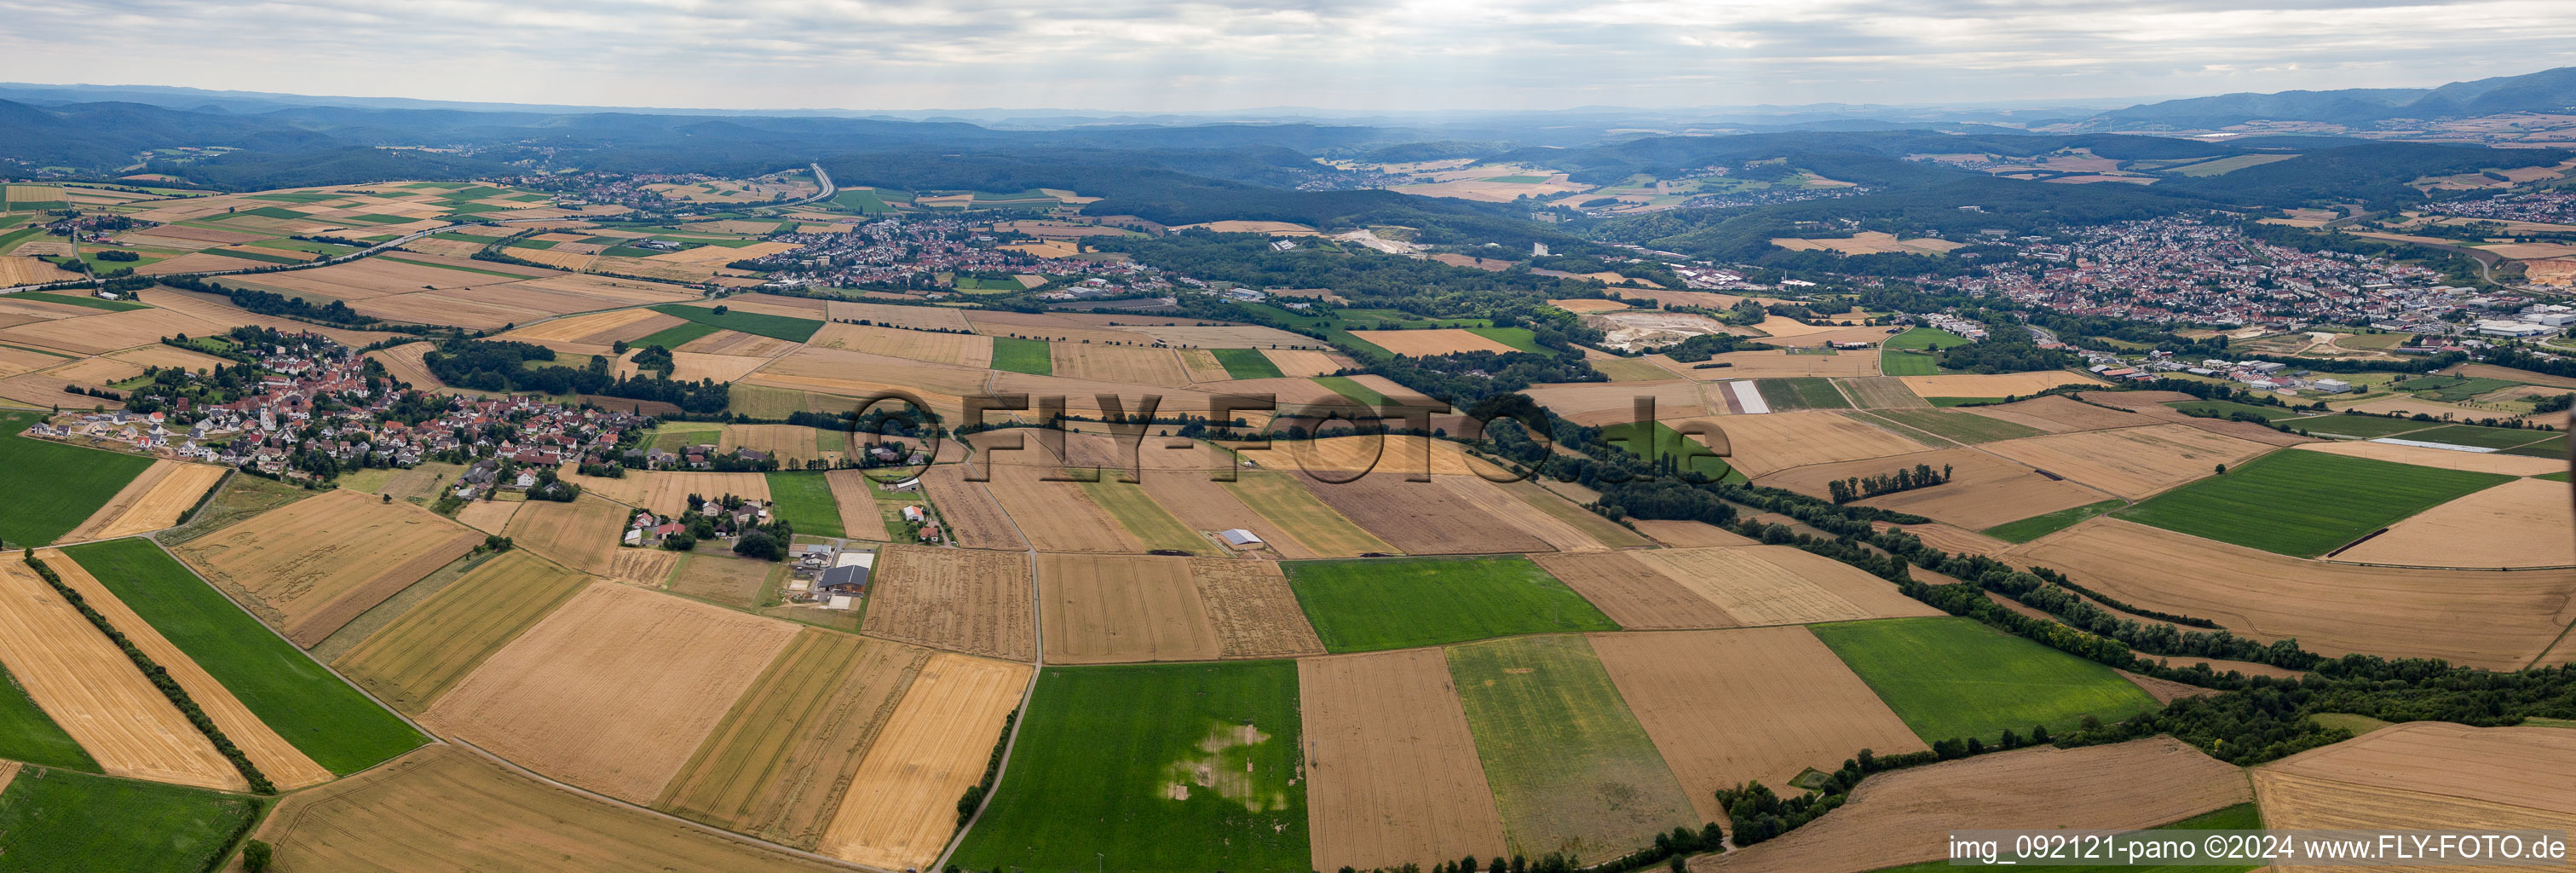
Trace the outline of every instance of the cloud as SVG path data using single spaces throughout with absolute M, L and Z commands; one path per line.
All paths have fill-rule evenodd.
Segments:
M 1002 107 L 1191 110 L 1292 105 L 1354 110 L 1551 108 L 1587 104 L 1650 106 L 2065 99 L 2360 86 L 2418 86 L 2566 65 L 2576 46 L 2576 5 L 2559 0 L 2177 0 L 2149 5 L 2103 0 L 1722 0 L 1595 2 L 1532 0 L 1289 0 L 1047 0 L 604 0 L 535 4 L 497 0 L 173 2 L 169 0 L 0 0 L 0 78 L 444 99 L 640 106 L 897 109 Z

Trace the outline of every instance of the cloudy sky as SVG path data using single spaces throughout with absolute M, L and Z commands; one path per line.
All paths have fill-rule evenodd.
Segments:
M 1344 110 L 1405 110 L 2101 99 L 2311 88 L 2418 86 L 2576 64 L 2576 2 L 2566 0 L 1827 0 L 1583 2 L 1579 0 L 662 0 L 185 0 L 0 0 L 0 80 L 39 83 L 142 84 L 374 97 L 736 109 L 1066 108 L 1144 111 L 1299 106 Z

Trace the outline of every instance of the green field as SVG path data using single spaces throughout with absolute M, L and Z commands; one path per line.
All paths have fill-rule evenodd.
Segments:
M 990 369 L 1037 375 L 1052 375 L 1051 346 L 1045 341 L 1006 337 L 995 337 Z
M 648 307 L 655 311 L 726 329 L 800 343 L 810 340 L 811 336 L 823 326 L 824 321 L 728 309 L 724 314 L 718 314 L 711 308 L 677 304 L 661 304 Z
M 2171 402 L 2162 404 L 2188 414 L 2199 413 L 2212 414 L 2217 417 L 2227 417 L 2233 414 L 2241 413 L 2259 416 L 2267 420 L 2304 417 L 2310 413 L 2278 407 L 2224 401 L 2194 400 Z
M 1311 871 L 1302 762 L 1297 668 L 1292 660 L 1221 663 L 1047 668 L 1038 678 L 1007 772 L 982 817 L 950 860 L 967 869 L 1164 871 L 1221 870 L 1231 873 L 1307 873 Z
M 1797 377 L 1756 380 L 1756 387 L 1768 406 L 1775 411 L 1786 411 L 1810 409 L 1834 409 L 1851 408 L 1851 404 L 1831 380 L 1823 377 Z
M 2026 543 L 2127 505 L 2125 501 L 2114 499 L 2052 512 L 1991 527 L 1980 531 L 1986 535 L 2016 543 Z
M 13 296 L 18 299 L 43 301 L 110 311 L 126 311 L 149 308 L 147 304 L 129 301 L 112 301 L 90 296 L 73 294 L 60 294 L 45 292 L 25 292 Z
M 1293 592 L 1328 649 L 1336 653 L 1407 648 L 1522 634 L 1618 630 L 1618 626 L 1568 587 L 1523 557 L 1483 558 L 1404 558 L 1282 562 Z
M 1374 408 L 1382 408 L 1396 405 L 1394 401 L 1376 390 L 1345 376 L 1315 376 L 1312 381 L 1335 392 L 1351 402 Z
M 2443 375 L 2417 377 L 2396 382 L 2389 386 L 2398 391 L 2414 392 L 2418 398 L 2447 402 L 2460 402 L 2482 394 L 2514 387 L 2523 383 L 2497 379 Z
M 1937 408 L 1946 408 L 1973 405 L 1983 405 L 2000 404 L 2006 400 L 2002 397 L 1933 397 L 1925 399 L 1931 406 Z M 1929 375 L 1927 374 L 1910 374 L 1914 375 Z
M 1117 472 L 1104 470 L 1095 480 L 1078 483 L 1078 487 L 1141 543 L 1146 550 L 1170 550 L 1206 555 L 1218 554 L 1218 549 L 1205 537 L 1201 536 L 1153 499 L 1140 485 L 1128 483 Z
M 1963 443 L 1972 444 L 2043 435 L 2044 431 L 2022 424 L 1963 411 L 1934 409 L 1881 409 L 1870 412 L 1909 427 Z
M 1258 349 L 1216 349 L 1211 352 L 1231 377 L 1238 379 L 1283 378 L 1284 373 Z
M 20 436 L 40 419 L 40 412 L 0 412 L 0 493 L 10 497 L 0 501 L 0 541 L 11 547 L 48 544 L 79 525 L 154 462 L 150 458 L 78 447 Z
M 305 213 L 281 207 L 258 207 L 250 209 L 237 209 L 221 214 L 207 216 L 207 220 L 220 221 L 242 216 L 255 216 L 290 220 L 307 218 Z
M 102 769 L 83 749 L 30 699 L 16 680 L 0 666 L 0 758 L 48 766 L 69 768 L 94 773 Z
M 2568 435 L 2562 433 L 2537 442 L 2503 451 L 2502 454 L 2536 457 L 2557 458 L 2567 457 L 2569 453 Z
M 1549 350 L 1535 342 L 1535 335 L 1530 329 L 1514 327 L 1472 327 L 1467 329 L 1470 333 L 1487 338 L 1522 352 L 1542 354 L 1550 354 Z
M 2319 557 L 2383 527 L 2449 500 L 2510 480 L 2512 476 L 2442 469 L 2306 451 L 2278 451 L 2210 477 L 2170 490 L 2119 513 L 2122 518 L 2193 535 L 2298 557 Z
M 684 324 L 664 329 L 629 342 L 629 347 L 636 349 L 658 346 L 668 349 L 675 349 L 689 342 L 717 332 L 720 328 L 712 324 L 692 321 Z
M 1579 851 L 1585 860 L 1611 857 L 1652 844 L 1655 834 L 1700 823 L 1688 796 L 1626 704 L 1584 636 L 1569 634 L 1500 640 L 1453 647 L 1446 652 L 1452 676 L 1513 854 L 1535 856 L 1555 851 Z
M 1695 471 L 1713 479 L 1740 478 L 1723 457 L 1714 454 L 1708 446 L 1662 422 L 1654 422 L 1651 442 L 1639 438 L 1639 425 L 1634 422 L 1610 425 L 1601 429 L 1602 439 L 1617 445 L 1653 464 L 1660 465 L 1669 457 L 1683 471 Z
M 795 533 L 808 535 L 838 538 L 845 535 L 838 509 L 824 472 L 769 472 L 766 477 L 780 518 L 788 522 Z
M 868 190 L 845 190 L 839 192 L 829 201 L 833 206 L 852 211 L 863 213 L 881 213 L 894 211 L 893 207 L 877 196 L 876 192 Z
M 1808 626 L 1926 743 L 1974 736 L 1992 744 L 2006 728 L 2027 735 L 2032 725 L 2045 725 L 2053 735 L 2075 729 L 2085 714 L 2113 723 L 2158 708 L 2154 698 L 2106 667 L 1994 629 L 1966 618 L 1932 617 L 1836 623 Z
M 212 868 L 259 813 L 261 802 L 249 796 L 29 766 L 0 793 L 0 871 L 90 871 L 195 873 Z
M 2299 422 L 2293 426 L 2313 433 L 2364 439 L 2373 439 L 2443 426 L 2438 422 L 2421 422 L 2403 418 L 2394 418 L 2357 414 L 2340 414 L 2314 417 Z
M 1931 353 L 1886 349 L 1880 353 L 1881 374 L 1891 376 L 1920 376 L 1937 375 L 1941 372 L 1935 357 Z
M 424 744 L 425 737 L 265 627 L 146 539 L 131 538 L 71 547 L 63 551 L 228 690 L 256 716 L 318 764 L 340 776 L 360 771 Z
M 2227 865 L 2193 864 L 2153 865 L 2026 863 L 2053 873 L 2242 873 L 2257 869 L 2263 865 Z M 2264 827 L 2258 804 L 2251 802 L 2223 808 L 2179 821 L 2157 825 L 2155 829 L 2186 830 L 2260 830 Z M 1877 870 L 1870 873 L 1939 873 L 1960 869 L 1946 860 L 1937 860 Z
M 2494 449 L 2513 448 L 2553 438 L 2562 438 L 2562 434 L 2531 429 L 2498 428 L 2468 425 L 2450 425 L 2406 434 L 2403 439 Z

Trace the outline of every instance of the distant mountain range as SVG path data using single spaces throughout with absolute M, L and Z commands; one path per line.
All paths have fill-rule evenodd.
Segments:
M 2430 89 L 2349 89 L 2322 91 L 2290 91 L 2267 94 L 2241 93 L 2164 101 L 2105 112 L 2083 123 L 2087 129 L 2135 131 L 2220 128 L 2255 121 L 2302 121 L 2364 127 L 2391 120 L 2435 120 L 2482 117 L 2520 112 L 2553 113 L 2576 107 L 2576 68 L 2558 68 L 2524 75 L 2457 82 Z

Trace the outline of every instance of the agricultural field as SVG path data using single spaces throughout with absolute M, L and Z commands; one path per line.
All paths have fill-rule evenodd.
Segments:
M 868 634 L 924 646 L 1008 660 L 1027 661 L 1035 658 L 1036 617 L 1032 613 L 1029 558 L 1026 554 L 894 545 L 881 548 L 872 576 L 872 589 L 863 627 Z
M 1580 594 L 1621 627 L 1633 630 L 1657 630 L 1736 627 L 1740 623 L 1724 609 L 1628 552 L 1595 552 L 1579 554 L 1535 555 L 1530 559 Z
M 1028 666 L 943 653 L 932 656 L 919 672 L 866 754 L 825 831 L 820 850 L 836 857 L 889 869 L 926 869 L 956 831 L 955 799 L 982 780 L 1033 671 Z
M 236 791 L 248 788 L 244 778 L 146 677 L 123 652 L 29 568 L 15 561 L 0 562 L 0 661 L 31 700 L 109 775 Z
M 843 520 L 833 489 L 823 472 L 774 472 L 766 474 L 777 514 L 798 534 L 839 538 L 845 535 Z M 871 508 L 869 518 L 877 517 Z
M 573 871 L 609 873 L 647 869 L 734 871 L 738 873 L 826 873 L 847 868 L 787 854 L 572 793 L 523 776 L 461 746 L 443 745 L 424 749 L 386 767 L 286 798 L 253 835 L 275 845 L 281 871 L 371 869 L 410 873 L 460 869 Z
M 1393 553 L 1398 550 L 1315 497 L 1294 474 L 1271 471 L 1246 471 L 1239 474 L 1236 482 L 1221 483 L 1221 487 L 1239 502 L 1318 556 L 1336 557 Z
M 2170 737 L 2160 737 L 2064 750 L 2046 746 L 1984 755 L 1873 776 L 1854 791 L 1846 806 L 1786 835 L 1727 854 L 1728 873 L 1862 873 L 1900 864 L 1942 859 L 1949 832 L 2007 820 L 2042 829 L 2136 830 L 2242 804 L 2254 796 L 2243 772 Z
M 2576 732 L 2560 727 L 2472 727 L 2440 722 L 2411 722 L 2373 731 L 2361 737 L 2272 762 L 2251 770 L 2266 821 L 2271 827 L 2382 829 L 2443 828 L 2517 829 L 2557 827 L 2576 811 L 2576 793 L 2568 790 L 2576 770 Z
M 1054 365 L 1049 343 L 1041 340 L 1032 340 L 1007 337 L 994 337 L 989 367 L 993 369 L 1044 376 L 1052 374 Z
M 100 764 L 90 756 L 28 696 L 28 692 L 4 667 L 0 667 L 0 760 L 93 773 L 101 772 Z M 5 787 L 6 777 L 0 775 L 0 787 Z
M 1685 789 L 1703 821 L 1722 821 L 1725 813 L 1715 803 L 1714 792 L 1756 780 L 1781 792 L 1790 791 L 1790 780 L 1808 768 L 1829 772 L 1856 750 L 1866 748 L 1884 756 L 1929 748 L 1835 653 L 1804 628 L 1780 627 L 1645 634 L 1595 634 L 1589 639 L 1604 668 Z
M 1861 461 L 1813 465 L 1763 477 L 1755 484 L 1786 488 L 1819 497 L 1827 497 L 1833 481 L 1886 475 L 1920 466 L 1949 476 L 1944 483 L 1858 499 L 1859 504 L 1925 516 L 1969 529 L 1979 529 L 2103 500 L 2105 494 L 2065 479 L 2054 479 L 2027 466 L 1997 457 L 1991 447 L 1985 450 L 1951 449 Z
M 2576 567 L 2576 544 L 2564 535 L 2569 526 L 2570 489 L 2566 483 L 2528 478 L 2510 481 L 2434 507 L 2393 525 L 2389 530 L 2337 554 L 2338 559 L 2365 563 L 2416 566 L 2508 567 Z
M 7 869 L 29 871 L 119 871 L 125 873 L 195 873 L 215 867 L 240 833 L 259 817 L 261 801 L 251 796 L 30 766 L 18 769 L 13 779 L 0 769 L 0 844 Z
M 1866 413 L 1893 422 L 1902 427 L 1965 444 L 1975 444 L 2043 435 L 2043 431 L 2023 424 L 1957 410 L 1937 409 L 1880 409 Z
M 1972 620 L 1947 616 L 1817 625 L 1808 629 L 1830 646 L 1924 742 L 1975 737 L 1991 742 L 2007 729 L 2026 736 L 2034 724 L 2059 734 L 2071 731 L 2087 714 L 2111 723 L 2157 708 L 2157 701 L 2110 669 L 1987 627 Z
M 298 502 L 180 546 L 177 553 L 215 584 L 251 598 L 250 606 L 301 646 L 310 647 L 373 606 L 479 545 L 481 535 L 426 510 L 403 502 L 384 503 L 371 495 L 343 490 Z
M 2096 516 L 2127 506 L 2127 501 L 2107 500 L 2047 513 L 1985 528 L 1980 532 L 1987 536 L 2013 543 L 2027 543 L 2064 529 Z
M 1822 411 L 1808 411 L 1749 416 L 1728 416 L 1720 423 L 1730 446 L 1729 464 L 1751 477 L 1805 465 L 1886 457 L 1924 451 L 1927 445 L 1864 421 L 1867 415 Z
M 528 554 L 513 551 L 485 563 L 333 661 L 333 665 L 379 699 L 404 712 L 418 715 L 426 710 L 459 680 L 588 585 L 586 578 Z
M 597 575 L 609 574 L 612 555 L 617 549 L 629 515 L 628 507 L 585 494 L 570 502 L 532 500 L 524 502 L 504 531 L 518 546 L 570 568 Z
M 809 850 L 817 847 L 844 791 L 888 718 L 934 653 L 927 649 L 806 628 L 750 686 L 653 804 L 656 808 L 758 837 Z
M 1736 624 L 1746 626 L 1791 624 L 1940 614 L 1935 610 L 1898 592 L 1885 581 L 1847 565 L 1791 547 L 1777 546 L 1747 546 L 1637 551 L 1632 553 L 1643 565 L 1667 578 L 1671 583 L 1720 608 Z
M 1775 411 L 1786 411 L 1804 409 L 1838 409 L 1851 408 L 1852 404 L 1835 385 L 1833 380 L 1817 377 L 1757 380 L 1757 387 L 1769 407 Z
M 1327 650 L 1338 653 L 1405 648 L 1520 634 L 1615 630 L 1618 626 L 1575 592 L 1524 557 L 1493 558 L 1424 558 L 1291 562 L 1283 565 L 1290 586 Z
M 1632 422 L 1602 427 L 1602 439 L 1636 455 L 1651 465 L 1671 464 L 1679 472 L 1695 472 L 1714 480 L 1726 478 L 1732 471 L 1726 458 L 1720 456 L 1701 438 L 1688 435 L 1661 421 L 1651 422 L 1651 436 L 1640 432 L 1643 425 Z
M 705 306 L 674 304 L 662 304 L 649 307 L 654 311 L 723 329 L 799 343 L 808 342 L 827 323 L 820 320 L 752 311 L 728 305 Z M 722 314 L 715 311 L 719 308 L 726 309 Z
M 2160 495 L 2118 513 L 2121 518 L 2211 539 L 2305 558 L 2326 554 L 2378 529 L 2429 508 L 2509 480 L 2505 475 L 2440 469 L 2314 452 L 2291 451 L 2276 453 Z
M 622 585 L 594 583 L 489 657 L 430 707 L 422 718 L 503 758 L 568 783 L 640 803 L 655 800 L 745 690 L 799 632 L 793 625 Z
M 1485 857 L 1504 855 L 1504 829 L 1443 652 L 1436 648 L 1300 659 L 1298 669 L 1312 861 L 1317 870 L 1349 866 L 1367 869 L 1446 862 L 1468 854 Z
M 193 510 L 229 471 L 224 467 L 163 460 L 155 462 L 64 538 L 74 540 L 113 539 L 172 527 Z
M 1211 352 L 1229 377 L 1235 379 L 1280 378 L 1287 375 L 1273 359 L 1256 349 L 1216 349 Z
M 1587 857 L 1611 857 L 1650 844 L 1656 834 L 1701 823 L 1692 803 L 1583 635 L 1565 634 L 1498 640 L 1452 647 L 1447 652 L 1451 674 L 1513 854 L 1536 856 L 1560 851 Z
M 61 552 L 71 560 L 48 562 L 78 588 L 83 575 L 94 578 L 103 597 L 90 598 L 105 612 L 128 610 L 183 657 L 155 657 L 176 674 L 183 663 L 193 665 L 269 729 L 330 775 L 346 775 L 396 757 L 424 742 L 420 734 L 282 639 L 259 627 L 256 621 L 149 541 L 131 538 L 71 547 Z M 226 728 L 235 743 L 251 746 L 245 731 Z M 131 637 L 144 638 L 146 631 L 119 623 Z M 262 765 L 272 779 L 286 784 L 286 775 Z M 212 692 L 195 695 L 205 704 Z
M 2183 425 L 2155 425 L 2043 436 L 1993 443 L 1983 450 L 2126 499 L 2141 499 L 2176 486 L 2211 475 L 2221 464 L 2235 470 L 2251 459 L 2272 451 L 2275 447 Z
M 1068 664 L 1214 660 L 1219 654 L 1217 631 L 1191 577 L 1191 561 L 1181 558 L 1040 554 L 1037 566 L 1043 598 L 1040 615 L 1048 662 Z
M 1299 670 L 1293 661 L 1251 661 L 1230 663 L 1047 668 L 1039 677 L 1005 778 L 951 862 L 970 868 L 1076 869 L 1086 859 L 1102 870 L 1107 859 L 1119 860 L 1122 871 L 1210 870 L 1304 873 L 1313 869 L 1309 851 L 1307 787 L 1300 770 Z M 1154 707 L 1132 706 L 1138 699 L 1164 702 Z
M 943 464 L 932 467 L 920 477 L 922 493 L 936 510 L 947 537 L 958 545 L 975 549 L 1024 549 L 1028 547 L 1010 517 L 992 497 L 984 484 L 966 481 L 964 464 Z
M 88 520 L 156 462 L 146 457 L 93 450 L 19 436 L 42 417 L 38 412 L 0 412 L 0 491 L 14 496 L 0 503 L 0 541 L 12 546 L 49 544 Z

